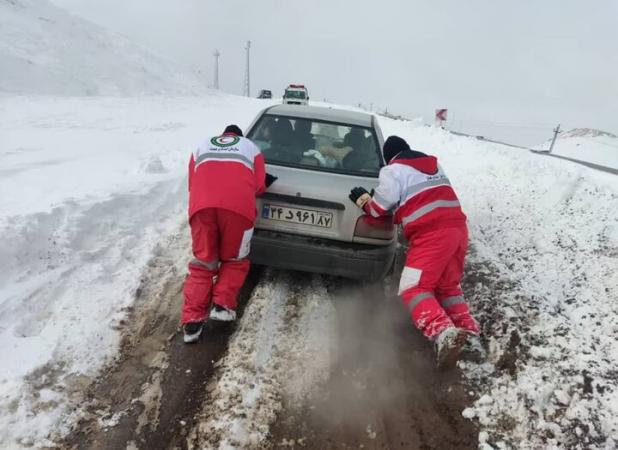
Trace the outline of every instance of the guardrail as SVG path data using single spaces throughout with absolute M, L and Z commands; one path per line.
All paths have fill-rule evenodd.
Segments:
M 551 153 L 546 151 L 530 150 L 534 153 L 561 159 L 573 162 L 582 165 L 586 166 L 593 169 L 616 175 L 618 175 L 618 169 L 613 168 L 592 163 L 564 156 Z
M 526 150 L 533 150 L 528 147 L 508 143 L 501 141 L 496 140 L 487 138 L 483 136 L 479 136 L 471 135 L 468 134 L 449 130 L 450 133 L 453 134 L 461 136 L 465 136 L 474 138 L 478 140 L 494 143 L 511 147 L 518 148 Z
M 483 136 L 472 135 L 465 133 L 444 129 L 453 135 L 468 137 L 487 142 L 495 143 L 501 145 L 527 150 L 533 153 L 541 155 L 553 157 L 569 161 L 575 163 L 597 170 L 616 175 L 618 175 L 618 169 L 584 161 L 556 154 L 541 150 L 537 150 L 527 147 L 487 138 Z M 385 113 L 375 113 L 381 116 L 398 120 L 411 121 L 409 118 L 384 112 Z M 428 124 L 424 124 L 427 126 L 432 126 Z
M 471 137 L 480 140 L 499 144 L 516 148 L 524 149 L 536 154 L 558 158 L 572 162 L 597 170 L 616 175 L 618 175 L 618 169 L 613 168 L 568 157 L 552 153 L 545 150 L 536 150 L 526 147 L 485 138 L 485 137 L 471 135 L 464 133 L 449 130 L 450 133 L 455 135 Z

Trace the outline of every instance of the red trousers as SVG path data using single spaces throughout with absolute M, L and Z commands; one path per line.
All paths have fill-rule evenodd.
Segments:
M 209 315 L 211 302 L 229 309 L 235 309 L 237 305 L 237 295 L 244 282 L 250 266 L 248 256 L 253 229 L 253 223 L 245 217 L 234 212 L 218 208 L 206 208 L 195 213 L 190 221 L 194 259 L 189 263 L 189 273 L 184 286 L 184 302 L 182 310 L 182 323 L 205 321 Z
M 433 339 L 445 329 L 454 325 L 478 335 L 479 331 L 478 324 L 471 316 L 460 285 L 464 270 L 464 260 L 468 245 L 468 233 L 466 227 L 439 229 L 419 234 L 412 237 L 406 260 L 406 264 L 401 277 L 399 292 L 411 315 L 414 324 L 426 337 Z

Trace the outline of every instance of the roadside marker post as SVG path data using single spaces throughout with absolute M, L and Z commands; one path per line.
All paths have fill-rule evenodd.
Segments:
M 552 131 L 554 131 L 554 135 L 551 144 L 550 143 L 549 153 L 552 153 L 557 137 L 560 132 L 560 124 L 558 124 L 558 126 Z
M 443 127 L 443 122 L 447 121 L 448 110 L 447 108 L 443 108 L 441 109 L 436 109 L 435 112 L 435 120 L 437 124 L 441 127 Z

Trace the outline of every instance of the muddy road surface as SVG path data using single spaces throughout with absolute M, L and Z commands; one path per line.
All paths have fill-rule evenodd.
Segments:
M 328 380 L 316 389 L 303 402 L 288 402 L 272 432 L 273 446 L 293 443 L 297 447 L 328 449 L 473 449 L 478 447 L 477 434 L 470 422 L 460 415 L 471 398 L 461 381 L 459 371 L 440 372 L 435 369 L 431 348 L 411 325 L 397 299 L 380 297 L 380 289 L 374 286 L 364 288 L 357 298 L 346 295 L 334 303 L 337 314 L 338 353 L 331 364 Z M 339 286 L 332 286 L 333 296 L 338 297 Z
M 73 433 L 57 445 L 64 449 L 130 449 L 267 448 L 477 449 L 477 430 L 460 413 L 473 400 L 456 371 L 442 373 L 435 370 L 431 348 L 413 329 L 396 297 L 379 285 L 359 286 L 349 280 L 258 268 L 253 268 L 241 295 L 240 319 L 233 325 L 209 325 L 199 344 L 186 346 L 177 332 L 184 276 L 183 264 L 189 245 L 181 233 L 162 247 L 151 263 L 125 327 L 123 345 L 118 359 L 89 388 L 83 408 L 85 412 Z

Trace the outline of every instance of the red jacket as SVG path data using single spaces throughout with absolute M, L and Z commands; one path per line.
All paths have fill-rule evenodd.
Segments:
M 242 215 L 254 222 L 256 215 L 256 206 L 255 199 L 265 191 L 265 165 L 263 156 L 257 146 L 248 139 L 230 134 L 225 134 L 211 138 L 201 143 L 191 156 L 189 167 L 189 219 L 198 211 L 207 208 L 222 208 Z
M 388 166 L 381 168 L 379 176 L 379 185 L 375 190 L 373 198 L 365 204 L 363 208 L 366 213 L 376 217 L 394 213 L 394 220 L 396 224 L 402 223 L 404 229 L 404 235 L 409 239 L 412 235 L 426 230 L 460 226 L 466 226 L 466 217 L 462 210 L 456 194 L 451 185 L 449 180 L 434 156 L 429 156 L 419 152 L 408 150 L 400 153 L 392 160 Z

